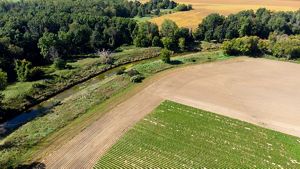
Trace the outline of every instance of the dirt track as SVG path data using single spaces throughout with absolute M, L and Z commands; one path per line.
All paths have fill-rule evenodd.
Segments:
M 237 58 L 226 61 L 192 66 L 165 72 L 153 83 L 134 96 L 119 105 L 106 114 L 100 119 L 92 124 L 57 151 L 49 155 L 43 162 L 47 168 L 91 168 L 100 156 L 130 127 L 154 109 L 162 101 L 166 99 L 189 105 L 256 124 L 300 137 L 300 87 L 300 65 L 296 64 L 261 59 L 241 58 Z

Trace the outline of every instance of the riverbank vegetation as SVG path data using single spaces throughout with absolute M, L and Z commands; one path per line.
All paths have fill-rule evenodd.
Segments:
M 6 110 L 1 112 L 0 119 L 4 120 L 15 115 L 33 105 L 64 89 L 71 85 L 94 75 L 94 73 L 81 75 L 75 75 L 75 79 L 72 77 L 68 77 L 69 82 L 63 83 L 64 87 L 56 87 L 62 85 L 59 79 L 53 79 L 51 72 L 47 67 L 51 65 L 57 71 L 73 68 L 68 66 L 67 61 L 81 59 L 80 56 L 91 54 L 96 55 L 103 50 L 112 51 L 125 44 L 130 45 L 133 43 L 134 34 L 137 27 L 137 22 L 132 18 L 137 17 L 143 17 L 148 14 L 155 15 L 160 15 L 160 10 L 173 10 L 178 4 L 173 1 L 167 0 L 152 0 L 143 4 L 138 1 L 116 0 L 94 0 L 86 2 L 81 0 L 71 1 L 73 0 L 59 1 L 55 0 L 47 1 L 32 0 L 30 1 L 2 1 L 0 4 L 0 64 L 1 72 L 6 73 L 7 77 L 4 83 L 10 83 L 8 90 L 20 87 L 14 87 L 14 85 L 26 86 L 28 88 L 34 87 L 33 92 L 31 91 L 24 95 L 18 92 L 16 97 L 12 97 L 9 91 L 4 91 L 4 102 L 2 108 Z M 45 85 L 43 81 L 47 81 Z

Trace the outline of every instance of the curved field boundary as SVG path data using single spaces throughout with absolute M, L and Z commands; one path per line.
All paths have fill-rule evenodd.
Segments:
M 224 115 L 228 116 L 296 136 L 300 136 L 300 106 L 298 102 L 300 99 L 300 91 L 297 90 L 300 83 L 300 79 L 295 77 L 300 74 L 300 65 L 290 63 L 273 61 L 264 59 L 240 58 L 234 58 L 226 61 L 193 66 L 167 72 L 150 85 L 134 96 L 125 101 L 114 108 L 92 124 L 58 150 L 47 157 L 42 161 L 49 168 L 91 168 L 100 156 L 104 154 L 116 141 L 121 136 L 133 125 L 149 113 L 164 100 L 170 100 Z

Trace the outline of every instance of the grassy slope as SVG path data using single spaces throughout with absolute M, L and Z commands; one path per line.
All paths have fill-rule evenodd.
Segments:
M 94 168 L 155 168 L 159 167 L 168 168 L 253 168 L 300 168 L 300 139 L 295 137 L 259 127 L 251 124 L 194 108 L 169 101 L 165 101 L 152 113 L 144 118 L 111 148 L 107 154 L 102 157 Z
M 115 105 L 125 99 L 133 95 L 134 90 L 132 90 L 134 86 L 139 86 L 140 90 L 146 84 L 134 85 L 129 82 L 129 78 L 125 76 L 114 76 L 91 86 L 87 86 L 82 92 L 64 100 L 61 105 L 59 105 L 53 109 L 46 115 L 38 118 L 24 125 L 0 142 L 0 166 L 6 167 L 11 166 L 15 166 L 30 162 L 34 159 L 38 159 L 62 144 L 67 140 L 72 138 L 83 129 L 106 112 Z M 147 77 L 167 69 L 193 64 L 225 59 L 227 58 L 220 52 L 203 52 L 201 53 L 189 54 L 172 58 L 172 60 L 178 60 L 182 62 L 181 64 L 166 64 L 159 60 L 154 60 L 145 61 L 133 67 L 138 70 Z

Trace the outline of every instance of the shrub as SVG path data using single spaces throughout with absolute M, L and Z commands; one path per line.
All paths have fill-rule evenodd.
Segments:
M 45 89 L 47 86 L 43 84 L 39 83 L 36 83 L 31 86 L 35 89 Z
M 110 65 L 114 64 L 114 58 L 112 56 L 111 52 L 108 50 L 101 50 L 103 51 L 98 51 L 97 54 L 98 55 L 100 56 L 100 60 L 101 64 L 106 64 Z
M 164 49 L 163 49 L 160 54 L 161 60 L 165 63 L 170 63 L 171 60 L 170 59 L 172 52 L 170 50 Z
M 138 83 L 142 82 L 142 81 L 144 78 L 142 75 L 138 74 L 139 75 L 135 75 L 130 78 L 130 81 L 134 83 Z
M 190 5 L 180 4 L 174 9 L 177 11 L 188 11 L 192 9 L 192 5 L 188 4 Z
M 288 58 L 291 59 L 296 59 L 300 58 L 300 48 L 298 45 L 297 47 L 293 47 L 289 52 L 290 57 Z
M 140 73 L 135 69 L 131 69 L 127 71 L 127 74 L 131 77 L 136 76 L 134 75 L 139 75 Z
M 118 75 L 124 74 L 124 73 L 126 69 L 127 68 L 122 67 L 120 68 L 116 71 L 117 76 Z
M 7 84 L 7 73 L 3 71 L 0 69 L 0 90 L 4 90 L 6 88 Z
M 35 67 L 31 69 L 30 72 L 31 72 L 30 75 L 30 80 L 38 80 L 44 77 L 45 73 L 40 67 Z
M 258 37 L 254 36 L 246 37 L 238 38 L 237 38 L 230 41 L 227 41 L 223 43 L 222 48 L 223 49 L 225 54 L 232 55 L 244 55 L 255 56 L 260 55 L 264 52 L 259 48 L 258 44 L 260 39 Z
M 28 81 L 30 79 L 30 75 L 31 71 L 30 70 L 31 66 L 31 62 L 24 60 L 16 60 L 15 63 L 15 69 L 17 76 L 18 81 L 23 82 Z
M 296 59 L 300 58 L 300 36 L 295 36 L 277 35 L 270 35 L 270 37 L 269 37 L 272 55 L 273 55 L 276 57 L 284 57 L 288 59 Z
M 54 67 L 59 70 L 65 69 L 66 65 L 66 61 L 60 58 L 56 58 L 53 63 Z

